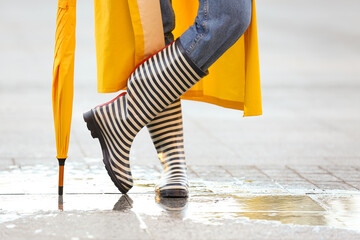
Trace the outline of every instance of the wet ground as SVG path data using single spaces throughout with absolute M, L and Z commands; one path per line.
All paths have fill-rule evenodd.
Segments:
M 360 238 L 360 169 L 353 166 L 341 167 L 308 165 L 284 166 L 235 166 L 229 165 L 189 166 L 190 188 L 191 196 L 186 199 L 168 199 L 156 197 L 154 193 L 154 186 L 160 175 L 160 168 L 155 165 L 133 166 L 133 175 L 135 179 L 135 187 L 126 195 L 121 195 L 112 184 L 100 163 L 100 159 L 87 159 L 81 164 L 70 163 L 66 167 L 65 196 L 59 197 L 55 194 L 57 171 L 56 165 L 46 165 L 27 166 L 13 165 L 0 171 L 0 219 L 1 239 L 15 239 L 25 235 L 29 239 L 114 239 L 121 235 L 125 239 L 165 239 L 170 236 L 175 239 L 234 239 L 240 233 L 246 235 L 248 240 L 263 237 L 286 239 L 302 239 L 310 234 L 315 239 L 325 238 L 339 239 L 345 235 L 350 239 Z
M 356 0 L 321 0 L 315 1 L 257 0 L 260 64 L 264 115 L 260 117 L 242 118 L 242 112 L 190 101 L 183 101 L 185 148 L 189 171 L 191 197 L 186 200 L 157 199 L 154 194 L 154 186 L 160 174 L 157 156 L 146 129 L 142 130 L 135 140 L 130 154 L 136 186 L 125 196 L 119 195 L 102 166 L 100 145 L 91 138 L 82 118 L 82 113 L 94 106 L 107 101 L 117 94 L 96 94 L 96 65 L 94 35 L 93 1 L 77 1 L 77 44 L 76 48 L 74 105 L 69 154 L 65 169 L 65 194 L 62 200 L 57 197 L 57 169 L 51 101 L 51 90 L 56 8 L 56 1 L 42 0 L 0 1 L 0 239 L 71 239 L 287 239 L 360 239 L 360 113 L 359 109 L 360 93 L 360 30 L 358 26 L 360 2 Z

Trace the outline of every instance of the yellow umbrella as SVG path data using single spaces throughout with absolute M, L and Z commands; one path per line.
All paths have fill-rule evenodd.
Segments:
M 56 24 L 55 47 L 55 51 L 53 71 L 53 87 L 52 91 L 53 109 L 55 130 L 57 154 L 57 158 L 59 162 L 59 195 L 63 195 L 63 186 L 64 166 L 68 151 L 72 113 L 73 93 L 74 62 L 75 46 L 76 5 L 76 0 L 58 0 L 57 20 Z

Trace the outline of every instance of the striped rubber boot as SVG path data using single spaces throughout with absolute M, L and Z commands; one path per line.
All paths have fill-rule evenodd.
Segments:
M 148 129 L 158 154 L 158 156 L 163 168 L 161 178 L 155 189 L 156 194 L 161 197 L 188 197 L 188 182 L 186 172 L 186 165 L 184 149 L 183 132 L 181 105 L 180 99 L 178 99 L 152 120 L 147 126 Z
M 178 39 L 157 53 L 153 55 L 137 67 L 128 79 L 127 89 L 127 93 L 123 93 L 111 101 L 92 109 L 84 114 L 84 119 L 93 137 L 99 139 L 102 148 L 103 156 L 103 160 L 108 173 L 115 185 L 122 193 L 126 193 L 133 185 L 133 181 L 130 170 L 129 155 L 131 146 L 136 134 L 154 118 L 189 89 L 204 76 L 207 74 L 197 67 L 187 55 Z

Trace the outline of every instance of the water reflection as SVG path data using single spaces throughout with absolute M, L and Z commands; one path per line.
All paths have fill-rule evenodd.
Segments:
M 154 197 L 154 173 L 150 176 L 143 168 L 139 168 L 139 179 L 130 195 L 120 195 L 107 184 L 101 182 L 109 182 L 106 175 L 102 178 L 103 172 L 92 169 L 90 175 L 86 172 L 73 173 L 74 177 L 69 179 L 69 193 L 63 196 L 52 194 L 57 186 L 49 180 L 51 176 L 47 168 L 29 169 L 25 168 L 0 172 L 1 181 L 0 186 L 0 223 L 31 214 L 39 215 L 41 212 L 52 211 L 56 212 L 61 211 L 125 211 L 129 209 L 140 216 L 146 215 L 151 216 L 169 216 L 178 220 L 185 219 L 203 223 L 222 223 L 225 219 L 236 221 L 240 219 L 275 221 L 286 224 L 321 226 L 328 226 L 360 230 L 360 194 L 337 192 L 318 194 L 263 194 L 254 194 L 254 190 L 248 194 L 238 193 L 239 186 L 231 185 L 225 188 L 223 182 L 196 180 L 191 185 L 192 197 L 187 199 L 175 199 Z M 44 186 L 47 191 L 37 194 L 28 194 L 32 189 L 26 185 L 15 185 L 10 176 L 15 175 L 21 176 L 25 184 L 32 182 L 27 179 L 32 179 L 35 173 L 40 175 L 42 181 L 41 190 Z M 86 182 L 77 180 L 81 174 Z M 84 184 L 91 186 L 84 189 Z M 261 186 L 267 191 L 267 187 Z M 109 189 L 103 187 L 108 185 Z M 93 179 L 97 179 L 95 184 Z
M 286 224 L 324 226 L 330 226 L 335 224 L 329 223 L 326 210 L 322 207 L 310 197 L 305 195 L 247 195 L 243 196 L 229 195 L 214 195 L 212 196 L 200 196 L 193 198 L 188 212 L 187 217 L 196 221 L 206 223 L 215 223 L 225 219 L 246 219 L 276 221 Z
M 308 196 L 304 195 L 262 195 L 260 196 L 232 196 L 238 205 L 239 204 L 241 206 L 243 211 L 255 211 L 259 212 L 266 211 L 266 212 L 270 211 L 274 212 L 281 211 L 293 212 L 306 211 L 326 211 L 322 207 Z
M 64 210 L 63 207 L 63 195 L 59 195 L 58 198 L 58 210 L 63 211 Z
M 185 218 L 187 214 L 188 204 L 189 203 L 188 198 L 164 198 L 157 196 L 155 198 L 155 203 L 157 203 L 161 208 L 165 210 L 166 214 L 171 216 L 172 218 L 183 219 Z
M 123 211 L 130 210 L 137 215 L 143 215 L 158 216 L 165 215 L 175 219 L 187 219 L 205 224 L 220 224 L 224 220 L 237 220 L 241 219 L 256 220 L 277 221 L 286 224 L 321 226 L 328 226 L 352 229 L 356 230 L 360 230 L 360 196 L 303 195 L 251 195 L 209 194 L 193 196 L 190 198 L 161 198 L 152 194 L 144 194 L 120 195 L 100 195 L 96 194 L 92 195 L 87 194 L 75 195 L 69 194 L 65 196 L 66 198 L 66 211 L 81 210 L 85 211 L 104 210 Z M 12 209 L 16 212 L 27 212 L 27 213 L 45 210 L 51 210 L 51 206 L 47 204 L 52 196 L 27 196 L 28 205 L 19 205 L 25 208 L 21 211 L 17 206 L 16 197 L 20 201 L 23 197 L 8 196 L 2 198 L 3 202 L 2 207 L 8 210 Z M 64 196 L 58 196 L 58 210 L 64 211 Z
M 338 226 L 356 230 L 360 230 L 360 195 L 346 196 L 326 195 L 320 196 L 315 196 L 315 198 L 324 205 L 327 210 L 327 225 L 334 225 L 335 220 Z
M 188 198 L 162 198 L 158 196 L 155 197 L 155 202 L 161 206 L 164 209 L 168 211 L 182 211 L 186 209 L 188 202 Z
M 239 217 L 246 217 L 250 219 L 257 219 L 275 221 L 279 221 L 285 224 L 308 225 L 327 225 L 325 214 L 325 210 L 317 203 L 309 197 L 305 195 L 291 196 L 293 195 L 285 195 L 273 196 L 268 196 L 240 197 L 234 196 L 235 201 L 242 207 L 242 211 L 235 214 Z
M 124 211 L 132 208 L 133 206 L 133 201 L 127 194 L 123 194 L 116 203 L 113 208 L 113 210 L 118 211 Z

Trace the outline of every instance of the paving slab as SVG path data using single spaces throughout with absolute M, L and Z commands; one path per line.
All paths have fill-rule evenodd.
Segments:
M 186 199 L 163 199 L 155 196 L 154 187 L 160 173 L 158 166 L 133 165 L 135 185 L 128 195 L 119 194 L 109 179 L 105 171 L 95 167 L 86 168 L 86 160 L 82 163 L 69 164 L 67 168 L 65 195 L 60 199 L 55 193 L 57 172 L 49 166 L 35 166 L 15 167 L 1 172 L 0 224 L 3 234 L 11 239 L 18 239 L 25 235 L 30 239 L 43 239 L 50 237 L 57 239 L 87 238 L 104 239 L 112 239 L 119 235 L 127 239 L 162 239 L 170 236 L 175 239 L 186 236 L 190 239 L 211 239 L 210 236 L 220 236 L 218 231 L 222 231 L 221 239 L 234 239 L 240 232 L 246 236 L 251 233 L 250 239 L 262 238 L 299 239 L 304 236 L 316 238 L 320 237 L 336 239 L 341 235 L 354 239 L 360 236 L 360 230 L 356 222 L 359 216 L 360 208 L 358 203 L 359 189 L 345 189 L 331 181 L 327 188 L 322 188 L 312 192 L 303 182 L 296 185 L 277 184 L 272 178 L 268 183 L 260 181 L 243 181 L 231 176 L 225 181 L 224 175 L 216 175 L 206 178 L 207 174 L 219 169 L 227 169 L 223 166 L 211 166 L 207 169 L 203 166 L 188 166 L 198 171 L 194 179 L 190 178 L 190 197 Z M 253 172 L 258 166 L 231 167 L 232 172 Z M 91 228 L 81 225 L 77 229 L 74 225 L 82 223 L 92 227 L 96 220 L 100 223 Z M 62 224 L 68 217 L 72 220 Z M 123 230 L 123 225 L 132 229 Z M 59 226 L 61 222 L 65 232 Z M 177 225 L 174 231 L 169 230 Z M 285 169 L 280 166 L 279 171 Z M 19 181 L 23 183 L 19 188 Z M 319 167 L 314 165 L 314 170 Z M 107 231 L 110 225 L 111 231 Z M 272 167 L 273 172 L 277 169 Z
M 132 212 L 123 212 L 119 213 L 115 211 L 108 212 L 100 211 L 93 212 L 89 211 L 69 211 L 67 212 L 43 212 L 34 216 L 25 216 L 7 223 L 0 225 L 1 233 L 0 235 L 2 239 L 32 239 L 152 239 L 147 232 L 139 227 L 139 221 L 136 215 Z
M 3 235 L 12 239 L 20 239 L 23 235 L 30 239 L 43 239 L 47 238 L 58 239 L 91 238 L 98 239 L 163 239 L 170 237 L 176 239 L 184 238 L 191 239 L 236 239 L 236 235 L 240 233 L 252 239 L 264 238 L 269 239 L 300 239 L 306 237 L 310 239 L 317 239 L 321 238 L 338 239 L 345 236 L 349 239 L 356 239 L 360 234 L 359 227 L 353 223 L 359 216 L 358 195 L 351 196 L 323 195 L 228 195 L 219 195 L 195 196 L 188 199 L 160 199 L 151 194 L 69 194 L 62 197 L 62 201 L 55 195 L 0 195 L 1 209 L 0 228 Z

